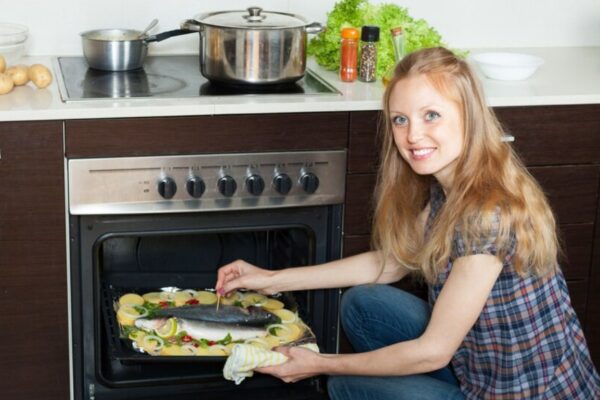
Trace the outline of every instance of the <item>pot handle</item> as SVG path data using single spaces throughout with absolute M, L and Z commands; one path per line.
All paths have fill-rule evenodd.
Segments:
M 313 22 L 305 27 L 305 30 L 307 34 L 316 34 L 321 32 L 324 31 L 324 27 L 318 22 Z
M 192 19 L 188 19 L 183 21 L 180 23 L 180 28 L 185 30 L 189 30 L 195 32 L 202 32 L 204 29 L 202 24 L 196 20 Z
M 193 33 L 196 31 L 184 29 L 176 29 L 174 30 L 164 32 L 154 35 L 149 36 L 143 39 L 145 43 L 154 42 L 158 42 L 166 39 L 171 37 L 183 35 L 191 33 Z

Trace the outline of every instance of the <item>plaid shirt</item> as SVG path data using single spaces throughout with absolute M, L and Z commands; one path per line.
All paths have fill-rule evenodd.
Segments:
M 513 236 L 508 254 L 503 261 L 503 268 L 476 323 L 467 334 L 451 362 L 462 391 L 468 399 L 600 399 L 600 378 L 594 369 L 580 324 L 571 305 L 566 283 L 561 271 L 541 277 L 520 277 L 515 271 L 511 261 L 516 249 L 516 240 Z M 452 255 L 446 267 L 438 276 L 437 282 L 429 287 L 429 301 L 433 306 L 452 269 L 453 260 L 467 254 L 496 254 L 494 228 L 489 238 L 484 238 L 468 252 L 460 233 L 456 233 L 453 242 Z M 436 184 L 431 187 L 430 212 L 426 227 L 426 236 L 430 231 L 433 223 L 445 201 L 445 196 L 440 186 Z

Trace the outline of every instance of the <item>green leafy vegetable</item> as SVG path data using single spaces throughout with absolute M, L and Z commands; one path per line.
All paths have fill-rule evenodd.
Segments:
M 387 3 L 374 5 L 365 0 L 342 0 L 337 2 L 332 10 L 328 15 L 326 30 L 311 40 L 308 49 L 308 54 L 314 56 L 319 64 L 328 70 L 335 70 L 339 67 L 340 47 L 340 32 L 342 28 L 349 27 L 360 28 L 365 25 L 374 25 L 380 27 L 380 39 L 377 45 L 377 77 L 383 77 L 395 64 L 394 53 L 390 30 L 396 27 L 402 27 L 404 34 L 405 51 L 408 53 L 423 48 L 428 48 L 440 46 L 446 46 L 438 32 L 421 19 L 416 20 L 409 16 L 407 9 L 394 4 Z

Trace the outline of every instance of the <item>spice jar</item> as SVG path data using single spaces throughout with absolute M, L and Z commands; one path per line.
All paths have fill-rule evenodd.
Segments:
M 401 61 L 404 56 L 405 51 L 404 48 L 404 36 L 403 31 L 401 27 L 392 28 L 390 32 L 394 51 L 394 64 L 389 67 L 387 71 L 382 78 L 384 85 L 387 85 L 392 78 L 393 77 L 396 65 Z
M 359 31 L 355 28 L 344 28 L 341 32 L 340 55 L 340 66 L 339 75 L 341 80 L 345 82 L 351 82 L 357 79 L 358 72 L 357 68 L 358 54 L 358 47 Z
M 361 33 L 361 53 L 359 75 L 359 79 L 364 82 L 373 82 L 376 78 L 377 56 L 376 42 L 379 40 L 379 27 L 375 26 L 363 26 Z

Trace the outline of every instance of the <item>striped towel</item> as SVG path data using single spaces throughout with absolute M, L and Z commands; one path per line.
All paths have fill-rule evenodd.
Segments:
M 233 348 L 231 353 L 226 362 L 223 371 L 223 375 L 225 379 L 234 381 L 238 385 L 247 377 L 252 377 L 256 368 L 282 364 L 287 361 L 287 357 L 279 352 L 264 349 L 254 345 L 248 344 L 236 344 Z M 304 347 L 317 352 L 319 351 L 318 346 L 314 343 L 308 343 L 298 347 Z

